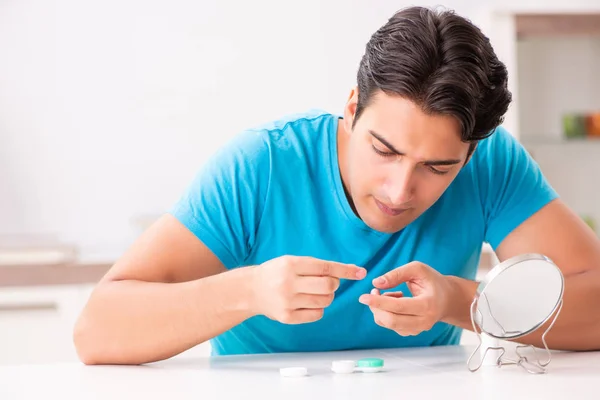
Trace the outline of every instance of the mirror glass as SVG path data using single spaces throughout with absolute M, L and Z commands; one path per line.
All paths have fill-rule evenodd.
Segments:
M 563 276 L 559 268 L 549 259 L 543 255 L 527 254 L 506 260 L 494 267 L 480 284 L 478 288 L 478 299 L 474 317 L 475 321 L 481 330 L 491 336 L 501 339 L 514 339 L 536 330 L 548 320 L 560 305 L 564 288 Z

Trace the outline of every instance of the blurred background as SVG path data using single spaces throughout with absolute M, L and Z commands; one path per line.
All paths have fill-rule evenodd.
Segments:
M 88 2 L 69 0 L 0 0 L 0 364 L 76 361 L 71 339 L 72 325 L 96 282 L 140 233 L 174 203 L 212 152 L 244 128 L 292 113 L 318 108 L 339 114 L 354 83 L 359 61 L 370 35 L 398 9 L 414 4 L 403 0 L 307 0 L 299 1 L 189 0 L 153 1 L 131 0 Z M 600 223 L 600 139 L 600 0 L 448 0 L 444 2 L 420 1 L 419 5 L 442 5 L 470 18 L 489 36 L 498 54 L 508 66 L 515 100 L 503 125 L 525 145 L 564 200 L 597 231 Z M 496 261 L 485 245 L 482 249 L 481 274 Z M 180 356 L 209 354 L 205 343 Z

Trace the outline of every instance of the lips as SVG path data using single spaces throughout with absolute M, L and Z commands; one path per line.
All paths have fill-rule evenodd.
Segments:
M 375 201 L 379 209 L 385 214 L 391 216 L 397 216 L 408 210 L 407 208 L 392 208 L 382 203 L 375 199 Z

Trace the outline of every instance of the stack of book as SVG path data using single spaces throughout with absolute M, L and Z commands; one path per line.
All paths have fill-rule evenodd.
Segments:
M 579 139 L 600 138 L 600 112 L 593 113 L 574 113 L 563 115 L 563 128 L 564 136 L 568 139 Z

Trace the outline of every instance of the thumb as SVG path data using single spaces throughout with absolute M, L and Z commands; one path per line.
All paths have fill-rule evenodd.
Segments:
M 379 289 L 386 289 L 394 287 L 408 281 L 412 280 L 421 276 L 423 269 L 423 264 L 419 262 L 410 262 L 387 273 L 373 280 L 373 285 Z

